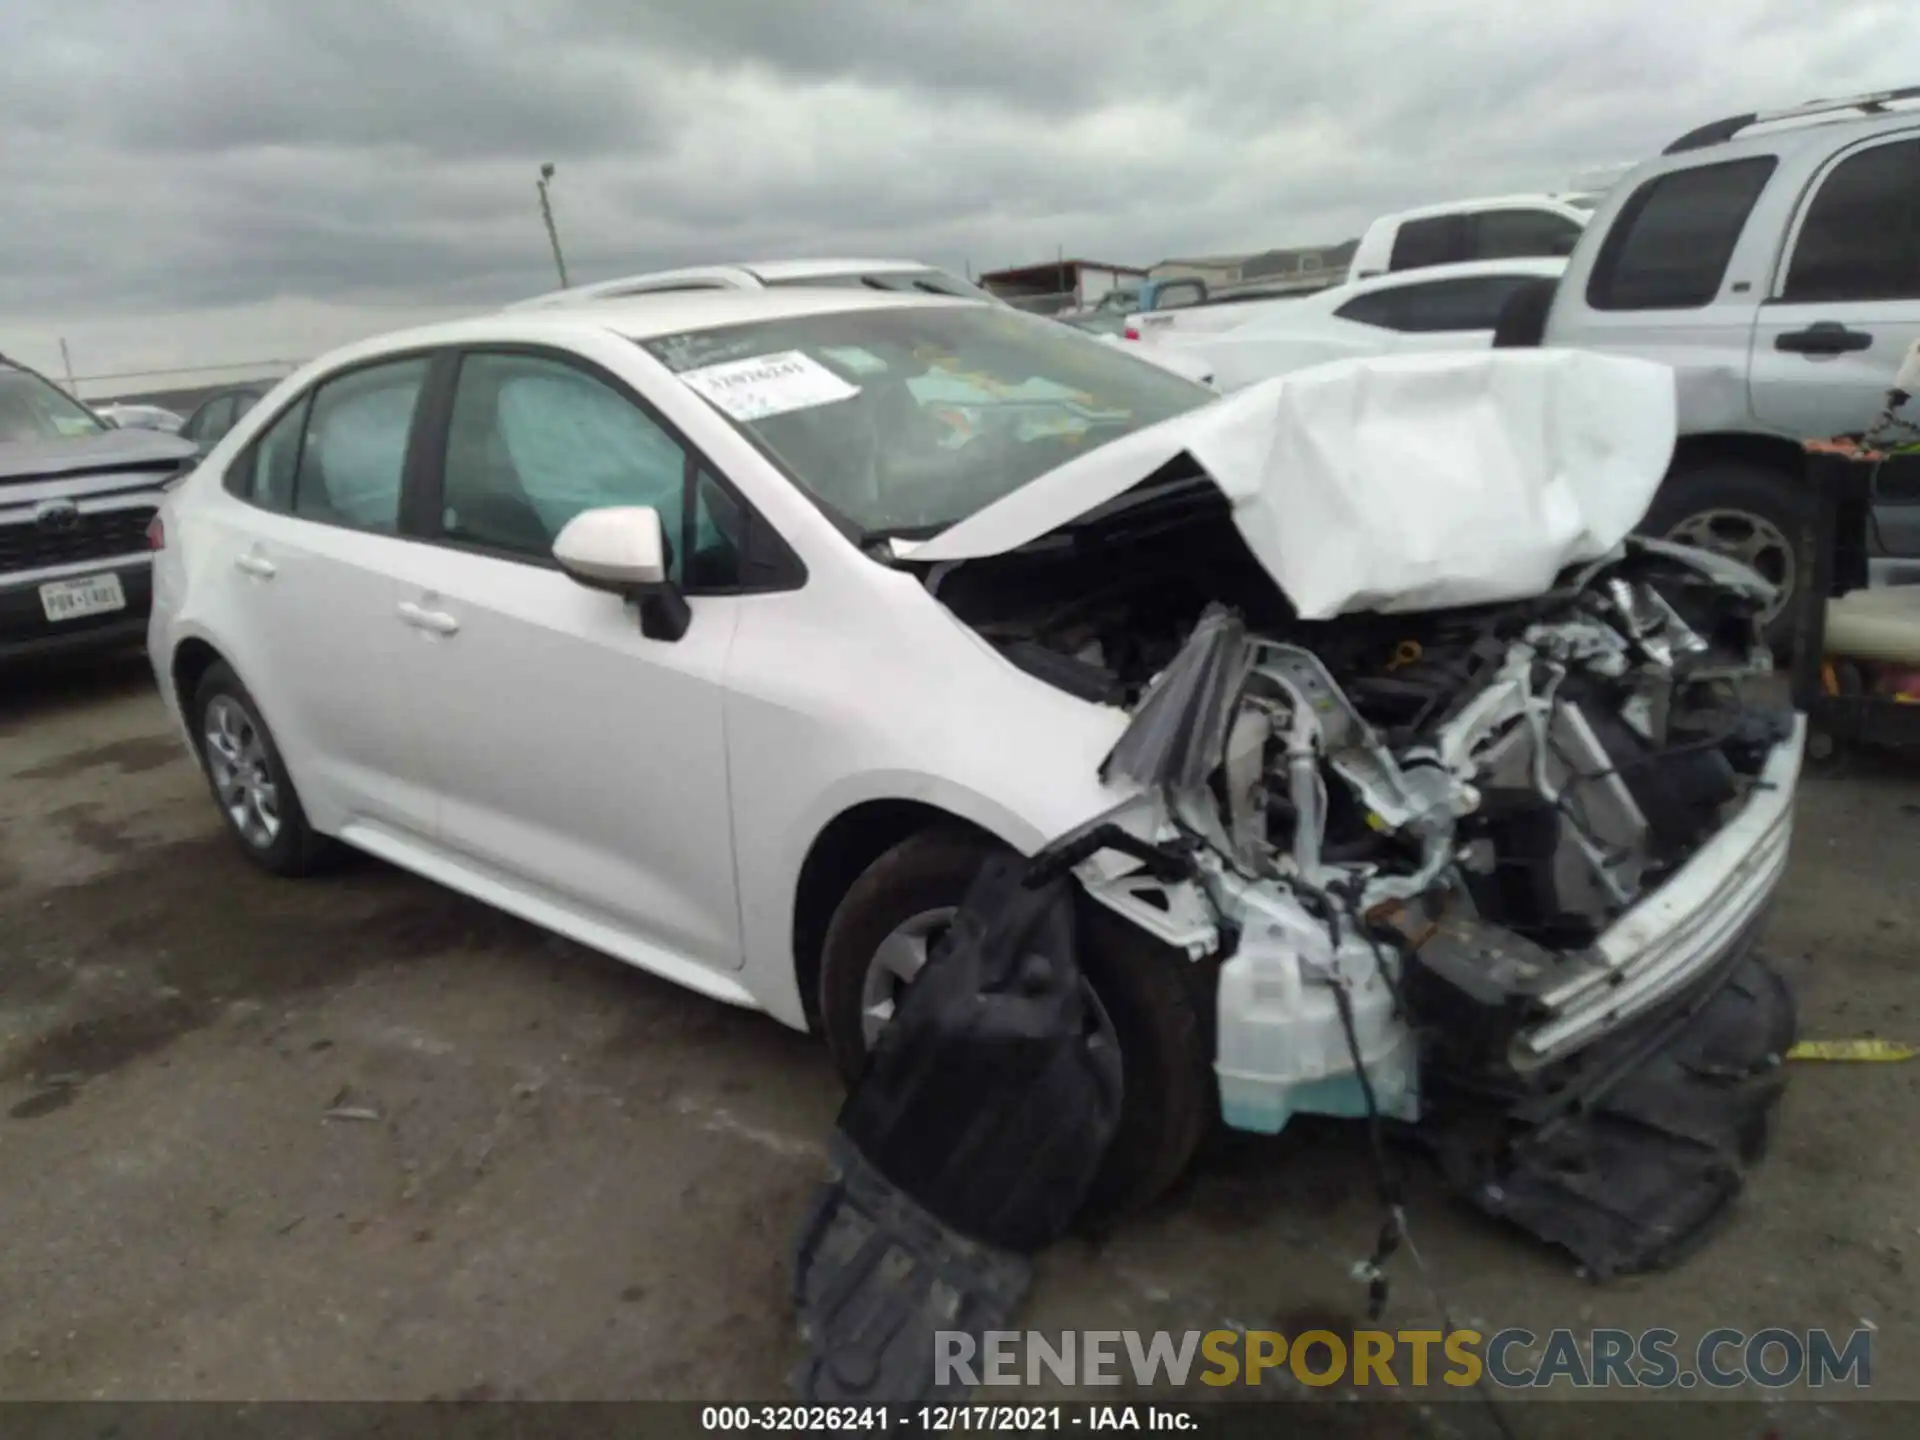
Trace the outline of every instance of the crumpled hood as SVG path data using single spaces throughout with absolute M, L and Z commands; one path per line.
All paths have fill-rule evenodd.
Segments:
M 1670 462 L 1676 434 L 1675 383 L 1670 367 L 1637 359 L 1571 350 L 1504 349 L 1343 360 L 1277 377 L 1102 447 L 1039 478 L 908 552 L 915 563 L 980 558 L 1018 548 L 1118 497 L 1185 451 L 1226 495 L 1244 541 L 1305 619 L 1356 611 L 1417 611 L 1522 598 L 1544 593 L 1564 567 L 1610 553 L 1643 517 Z

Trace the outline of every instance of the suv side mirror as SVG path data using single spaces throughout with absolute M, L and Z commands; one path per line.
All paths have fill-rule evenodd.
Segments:
M 564 572 L 578 584 L 615 593 L 638 604 L 643 634 L 650 638 L 677 641 L 690 625 L 691 611 L 684 596 L 668 577 L 672 556 L 656 509 L 646 506 L 598 508 L 581 512 L 568 522 L 553 543 L 552 553 Z

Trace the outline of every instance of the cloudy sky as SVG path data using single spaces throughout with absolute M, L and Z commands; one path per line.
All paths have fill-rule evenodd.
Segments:
M 532 185 L 541 161 L 558 164 L 553 199 L 574 280 L 714 259 L 826 253 L 904 255 L 975 270 L 1075 253 L 1124 261 L 1344 239 L 1383 210 L 1473 194 L 1561 187 L 1578 168 L 1643 157 L 1693 125 L 1727 114 L 1920 80 L 1920 36 L 1905 0 L 985 0 L 0 0 L 0 350 L 57 370 L 64 335 L 79 373 L 304 355 L 378 329 L 507 301 L 555 283 Z

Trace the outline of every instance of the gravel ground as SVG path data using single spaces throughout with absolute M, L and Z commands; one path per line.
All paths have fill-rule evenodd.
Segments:
M 839 1094 L 820 1046 L 763 1018 L 706 1001 L 370 860 L 314 882 L 277 882 L 250 869 L 231 846 L 136 657 L 0 676 L 0 1395 L 9 1398 L 779 1398 L 798 1353 L 785 1292 L 788 1239 L 821 1164 Z M 1676 1272 L 1597 1286 L 1558 1256 L 1463 1210 L 1421 1173 L 1411 1188 L 1414 1236 L 1458 1323 L 1480 1327 L 1671 1327 L 1689 1340 L 1714 1327 L 1875 1327 L 1874 1393 L 1918 1399 L 1913 1264 L 1920 1264 L 1920 1064 L 1797 1066 L 1775 1150 L 1712 1245 Z M 1110 1235 L 1065 1242 L 1045 1256 L 1025 1324 L 1057 1329 L 1355 1328 L 1365 1303 L 1349 1267 L 1369 1250 L 1379 1221 L 1362 1137 L 1354 1127 L 1302 1124 L 1282 1137 L 1218 1142 L 1178 1194 Z M 1768 941 L 1799 987 L 1806 1034 L 1913 1037 L 1920 773 L 1887 761 L 1805 782 L 1793 870 Z M 1910 1433 L 1911 1411 L 1828 1397 L 1774 1399 L 1761 1414 L 1779 1434 Z M 1396 1433 L 1477 1434 L 1471 1403 L 1394 1410 Z M 1408 1329 L 1438 1324 L 1437 1308 L 1403 1255 L 1387 1324 Z M 1614 1410 L 1528 1404 L 1523 1434 L 1585 1433 Z

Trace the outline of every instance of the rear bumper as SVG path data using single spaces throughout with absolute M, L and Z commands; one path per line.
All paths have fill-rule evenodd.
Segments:
M 1564 1058 L 1690 987 L 1731 955 L 1754 930 L 1779 884 L 1787 863 L 1795 795 L 1806 731 L 1805 716 L 1795 715 L 1793 732 L 1775 746 L 1745 807 L 1668 880 L 1609 927 L 1582 957 L 1577 972 L 1537 997 L 1543 1018 L 1516 1038 L 1513 1059 L 1519 1068 L 1532 1068 Z
M 61 567 L 59 572 L 35 572 L 29 580 L 0 574 L 0 662 L 112 648 L 135 643 L 145 636 L 152 599 L 152 569 L 149 555 L 122 556 Z M 56 622 L 46 620 L 38 588 L 49 579 L 74 578 L 108 573 L 118 575 L 127 603 L 123 609 L 100 615 Z

